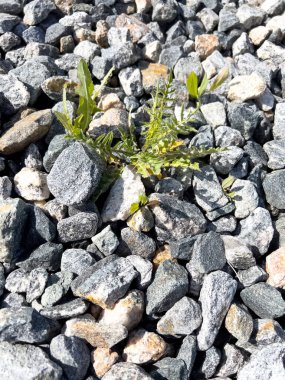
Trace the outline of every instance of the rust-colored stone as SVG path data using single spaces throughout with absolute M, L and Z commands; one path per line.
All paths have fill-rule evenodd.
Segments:
M 285 247 L 282 247 L 268 255 L 266 259 L 266 271 L 269 275 L 267 282 L 269 284 L 275 287 L 277 287 L 285 289 Z
M 216 50 L 219 45 L 219 41 L 217 36 L 208 34 L 203 34 L 195 37 L 195 49 L 196 51 L 199 55 L 201 59 L 205 59 L 206 58 Z

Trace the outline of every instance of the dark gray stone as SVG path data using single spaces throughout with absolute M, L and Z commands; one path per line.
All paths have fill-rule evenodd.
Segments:
M 213 231 L 219 233 L 225 233 L 234 232 L 236 228 L 237 224 L 237 221 L 233 215 L 227 215 L 225 216 L 220 218 L 208 224 L 208 228 L 207 226 L 208 231 Z
M 13 307 L 14 308 L 18 308 L 22 306 L 27 306 L 27 303 L 24 296 L 20 294 L 16 293 L 10 293 L 5 296 L 4 295 L 0 304 L 1 309 Z
M 258 109 L 255 104 L 243 103 L 228 103 L 227 112 L 228 110 L 228 117 L 230 124 L 231 128 L 238 130 L 246 140 L 250 139 L 252 137 L 255 130 L 259 122 L 259 116 Z
M 105 228 L 99 233 L 92 237 L 92 241 L 102 253 L 106 256 L 111 254 L 115 251 L 119 244 L 119 240 L 115 234 L 112 230 L 110 226 L 108 226 Z
M 138 232 L 128 227 L 121 230 L 121 235 L 122 241 L 128 253 L 138 255 L 144 258 L 150 259 L 154 256 L 156 248 L 156 244 L 154 240 L 142 232 Z
M 54 271 L 59 269 L 60 265 L 61 258 L 63 250 L 63 246 L 61 244 L 57 244 L 48 242 L 43 244 L 33 251 L 29 257 L 29 258 L 21 262 L 18 262 L 16 265 L 23 269 L 29 271 L 39 267 L 50 270 Z
M 75 143 L 63 150 L 56 160 L 47 178 L 49 188 L 53 195 L 62 203 L 68 205 L 79 203 L 87 200 L 95 190 L 100 180 L 103 168 L 103 164 L 101 158 L 94 152 L 90 150 L 87 146 L 75 141 Z M 83 182 L 85 186 L 81 186 Z
M 278 140 L 274 140 L 267 142 L 263 145 L 263 148 L 268 156 L 269 160 L 267 164 L 269 168 L 274 170 L 279 169 L 283 169 L 285 166 L 285 139 L 282 139 Z
M 285 103 L 279 103 L 276 105 L 274 122 L 273 129 L 273 135 L 275 140 L 285 139 L 284 123 L 285 121 Z
M 170 69 L 175 66 L 175 65 L 180 58 L 184 55 L 183 48 L 180 46 L 170 46 L 162 49 L 162 50 L 159 57 L 159 63 L 163 64 L 169 67 Z
M 15 15 L 20 14 L 23 8 L 23 4 L 22 0 L 0 0 L 0 12 L 12 15 L 15 14 Z
M 240 131 L 237 129 L 225 126 L 220 126 L 216 128 L 215 127 L 214 132 L 216 146 L 221 148 L 231 146 L 238 146 L 240 147 L 244 145 L 244 139 Z
M 66 138 L 66 135 L 62 134 L 61 134 L 54 136 L 50 142 L 48 149 L 45 154 L 43 159 L 43 163 L 44 167 L 47 172 L 51 172 L 50 171 L 56 160 L 62 151 L 73 143 L 73 140 L 69 139 Z
M 70 28 L 63 25 L 59 23 L 55 23 L 48 27 L 45 34 L 45 43 L 53 45 L 57 45 L 62 37 L 68 35 L 70 31 Z
M 9 74 L 8 75 L 4 74 L 0 74 L 0 84 L 1 92 L 0 96 L 1 106 L 1 113 L 9 115 L 16 113 L 19 109 L 28 105 L 30 98 L 30 94 L 27 89 L 26 86 L 15 77 Z M 1 20 L 1 14 L 0 17 Z
M 60 365 L 64 373 L 68 380 L 83 380 L 87 372 L 90 361 L 90 353 L 88 348 L 86 344 L 82 339 L 75 337 L 68 337 L 61 334 L 52 339 L 50 346 L 50 353 L 53 360 Z
M 0 310 L 0 341 L 7 341 L 13 343 L 21 342 L 22 343 L 43 343 L 49 341 L 56 333 L 59 329 L 58 323 L 50 320 L 42 316 L 34 309 L 30 307 L 23 307 L 16 308 L 5 308 Z
M 280 292 L 275 288 L 268 284 L 262 282 L 250 286 L 246 288 L 241 291 L 240 295 L 245 305 L 253 311 L 257 315 L 261 318 L 269 318 L 273 319 L 281 317 L 285 314 L 285 302 L 282 297 Z
M 218 365 L 219 365 L 221 357 L 221 353 L 220 352 L 216 347 L 212 346 L 212 347 L 205 351 L 205 357 L 203 358 L 203 362 L 201 367 L 199 371 L 206 379 L 211 378 L 215 373 Z
M 169 241 L 169 246 L 171 254 L 172 257 L 177 259 L 189 261 L 192 255 L 194 245 L 199 235 L 197 236 L 191 237 L 187 237 L 177 240 L 173 240 Z
M 135 255 L 129 255 L 126 259 L 127 259 L 127 261 L 131 263 L 135 269 L 140 274 L 135 278 L 134 283 L 134 287 L 138 289 L 143 289 L 147 288 L 151 281 L 152 277 L 152 273 L 153 267 L 151 262 L 147 259 L 142 258 L 141 256 Z
M 111 255 L 106 258 L 101 260 L 92 266 L 81 275 L 74 280 L 71 287 L 74 295 L 84 298 L 102 307 L 112 307 L 118 299 L 124 296 L 127 291 L 128 290 L 133 279 L 137 277 L 138 273 L 130 263 L 130 262 L 123 258 L 120 258 L 115 255 Z
M 156 0 L 152 1 L 152 3 L 153 7 L 152 18 L 153 21 L 162 22 L 170 22 L 174 20 L 177 15 L 177 2 L 174 0 Z
M 3 34 L 7 32 L 9 32 L 22 20 L 17 16 L 11 15 L 7 13 L 0 13 L 0 34 Z
M 255 259 L 252 251 L 249 246 L 240 239 L 234 236 L 226 235 L 222 236 L 224 244 L 225 254 L 227 261 L 231 266 L 237 269 L 247 269 L 250 267 L 255 265 Z
M 147 372 L 139 366 L 133 363 L 125 362 L 120 362 L 122 363 L 117 363 L 113 365 L 111 369 L 102 377 L 102 380 L 117 380 L 118 378 L 122 380 L 127 380 L 132 378 L 136 380 L 153 380 L 153 378 L 147 374 Z
M 190 260 L 192 265 L 195 269 L 201 273 L 205 274 L 210 272 L 216 270 L 222 269 L 226 263 L 225 249 L 223 241 L 220 236 L 220 235 L 214 232 L 209 232 L 198 236 L 196 241 L 194 245 L 192 255 Z
M 247 287 L 252 285 L 256 283 L 266 281 L 266 280 L 268 276 L 266 272 L 260 267 L 255 265 L 256 266 L 251 266 L 250 268 L 243 270 L 239 270 L 237 276 L 239 281 L 242 285 L 243 287 Z
M 146 297 L 146 311 L 147 315 L 150 315 L 163 312 L 168 310 L 187 293 L 189 284 L 187 271 L 180 265 L 173 262 L 169 260 L 162 263 L 158 268 L 156 272 L 155 276 L 152 282 L 149 286 L 147 290 Z
M 59 240 L 62 242 L 69 242 L 86 239 L 90 238 L 96 234 L 98 223 L 98 216 L 96 213 L 86 212 L 80 212 L 80 213 L 65 219 L 60 220 L 57 225 Z
M 263 188 L 265 193 L 266 199 L 267 202 L 272 206 L 277 208 L 278 209 L 285 209 L 285 195 L 283 190 L 285 185 L 285 169 L 281 169 L 283 170 L 278 170 L 266 175 L 264 180 L 263 183 Z
M 46 19 L 50 12 L 56 9 L 56 7 L 53 1 L 51 0 L 46 0 L 44 3 L 40 0 L 33 0 L 24 7 L 24 22 L 29 25 L 35 25 Z
M 11 344 L 7 342 L 0 342 L 0 353 L 1 357 L 0 366 L 0 372 L 3 379 L 16 380 L 20 378 L 23 380 L 39 379 L 39 378 L 47 380 L 58 380 L 62 379 L 62 370 L 60 366 L 53 362 L 41 348 L 26 344 Z
M 23 31 L 22 34 L 22 38 L 27 44 L 31 42 L 44 43 L 45 41 L 45 34 L 43 30 L 39 27 L 35 26 L 30 26 L 30 27 Z
M 73 249 L 69 249 L 65 250 L 62 256 L 61 261 L 61 270 L 63 271 L 67 271 L 80 275 L 87 269 L 92 265 L 96 262 L 95 261 L 91 255 L 87 252 L 85 250 L 81 249 L 71 248 Z
M 164 241 L 181 239 L 182 238 L 195 235 L 204 232 L 206 228 L 206 220 L 198 207 L 193 204 L 183 201 L 181 201 L 172 196 L 163 194 L 154 193 L 150 196 L 149 201 L 156 200 L 160 203 L 153 208 L 153 212 L 155 217 L 155 227 L 158 240 Z
M 221 32 L 226 32 L 239 26 L 239 22 L 240 23 L 238 18 L 236 15 L 234 10 L 224 8 L 223 10 L 222 8 L 219 14 L 219 20 L 218 31 Z
M 221 377 L 223 378 L 235 375 L 242 367 L 244 364 L 246 360 L 246 356 L 244 352 L 240 349 L 234 345 L 230 344 L 227 343 L 224 347 L 222 351 L 222 356 L 220 365 L 216 375 Z
M 217 153 L 212 153 L 210 157 L 210 162 L 213 167 L 217 173 L 225 175 L 229 174 L 229 173 L 244 155 L 244 151 L 240 148 L 235 146 L 229 146 L 226 151 L 221 152 Z
M 173 178 L 169 177 L 166 177 L 162 179 L 155 185 L 155 192 L 160 193 L 176 196 L 181 199 L 183 196 L 184 189 L 182 184 L 177 180 Z
M 188 378 L 188 373 L 187 368 L 185 362 L 181 359 L 167 357 L 158 361 L 153 365 L 152 366 L 150 370 L 150 374 L 154 380 L 166 379 L 177 380 L 187 380 Z
M 109 48 L 101 50 L 102 57 L 108 60 L 110 60 L 117 70 L 120 70 L 134 64 L 139 60 L 140 56 L 140 54 L 137 47 L 131 42 L 126 42 L 126 43 L 118 45 L 117 47 L 113 46 Z M 93 66 L 94 68 L 94 61 L 92 61 Z
M 105 77 L 108 72 L 112 67 L 112 62 L 111 58 L 107 58 L 99 56 L 95 56 L 91 62 L 92 72 L 93 76 L 99 80 L 101 80 Z
M 197 346 L 196 337 L 194 336 L 189 335 L 184 338 L 177 354 L 177 359 L 182 359 L 185 363 L 187 367 L 188 374 L 188 378 L 190 378 L 190 375 L 195 361 L 197 350 Z
M 48 278 L 48 274 L 45 268 L 35 268 L 29 273 L 28 280 L 28 284 L 26 290 L 26 299 L 28 303 L 30 303 L 41 296 L 44 291 Z

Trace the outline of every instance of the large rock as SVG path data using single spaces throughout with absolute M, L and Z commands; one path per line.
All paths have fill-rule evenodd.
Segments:
M 0 371 L 2 379 L 16 380 L 20 379 L 25 380 L 39 379 L 52 380 L 60 380 L 62 377 L 62 370 L 60 366 L 53 362 L 41 348 L 26 344 L 11 344 L 7 342 L 0 342 L 0 354 L 1 358 L 0 363 Z
M 56 7 L 53 1 L 51 0 L 46 0 L 44 3 L 40 0 L 34 0 L 30 2 L 24 7 L 24 23 L 28 25 L 34 25 L 38 24 L 45 19 L 46 19 L 50 12 L 56 9 Z
M 266 84 L 264 79 L 258 74 L 254 73 L 250 75 L 243 75 L 237 76 L 230 81 L 229 86 L 228 99 L 232 101 L 238 101 L 243 102 L 252 99 L 256 99 L 260 97 L 264 92 L 266 88 Z
M 58 323 L 42 316 L 34 309 L 31 307 L 21 307 L 15 308 L 4 308 L 0 310 L 0 341 L 8 341 L 12 343 L 22 342 L 23 343 L 44 343 L 50 340 L 55 335 L 59 328 Z
M 132 204 L 138 202 L 139 195 L 145 192 L 144 186 L 139 175 L 134 172 L 134 170 L 129 167 L 125 167 L 124 171 L 112 187 L 105 203 L 101 214 L 103 222 L 115 221 L 120 220 L 126 220 L 131 214 L 130 208 Z
M 21 252 L 21 242 L 26 220 L 28 215 L 28 206 L 20 199 L 14 199 L 0 200 L 0 262 L 9 262 L 14 259 L 18 257 Z
M 27 89 L 26 86 L 15 77 L 9 74 L 8 75 L 4 74 L 0 74 L 0 85 L 1 91 L 0 95 L 1 107 L 1 111 L 5 114 L 10 115 L 17 112 L 19 109 L 28 105 L 30 98 L 30 94 Z
M 93 303 L 98 305 L 104 308 L 109 307 L 113 307 L 116 302 L 122 297 L 123 297 L 129 288 L 132 281 L 138 274 L 138 273 L 130 263 L 126 259 L 113 255 L 111 255 L 95 264 L 74 280 L 72 284 L 72 288 L 74 295 L 76 295 L 86 299 Z
M 250 359 L 239 372 L 237 378 L 239 380 L 250 380 L 254 379 L 265 380 L 282 380 L 285 376 L 284 359 L 285 361 L 285 343 L 276 343 L 267 346 L 253 354 Z
M 272 206 L 275 207 L 279 209 L 285 209 L 285 195 L 283 190 L 285 185 L 285 169 L 274 171 L 273 172 L 266 175 L 264 180 L 263 183 L 263 187 L 266 197 L 267 202 Z
M 150 197 L 150 201 L 155 201 L 159 203 L 153 207 L 153 211 L 155 218 L 155 227 L 158 239 L 159 240 L 164 241 L 180 239 L 185 237 L 195 235 L 204 232 L 206 228 L 206 221 L 202 213 L 196 205 L 183 201 L 178 200 L 177 198 L 170 195 L 161 194 L 157 193 L 153 193 Z
M 88 200 L 96 188 L 100 180 L 103 168 L 103 164 L 101 158 L 93 151 L 85 145 L 75 141 L 75 143 L 63 150 L 55 162 L 48 176 L 48 185 L 51 192 L 62 204 L 68 205 L 77 204 Z
M 57 227 L 60 242 L 69 242 L 86 239 L 90 238 L 96 234 L 98 223 L 98 214 L 91 212 L 80 212 L 76 214 L 67 218 L 63 219 L 58 222 Z
M 227 273 L 220 271 L 209 273 L 204 280 L 199 299 L 202 307 L 202 312 L 203 322 L 197 338 L 198 346 L 200 350 L 204 351 L 211 347 L 218 333 L 224 318 L 226 315 L 236 291 L 237 287 L 237 282 Z
M 8 129 L 0 138 L 0 153 L 7 155 L 22 151 L 25 148 L 32 143 L 37 141 L 47 134 L 52 123 L 53 119 L 52 115 L 51 110 L 47 109 L 32 113 L 15 123 L 12 128 Z M 14 89 L 15 93 L 17 92 L 17 89 Z

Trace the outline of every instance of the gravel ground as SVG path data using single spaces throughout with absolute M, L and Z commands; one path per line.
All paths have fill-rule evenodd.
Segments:
M 279 0 L 0 0 L 0 326 L 0 380 L 97 380 L 181 380 L 194 379 L 280 380 L 285 378 L 285 302 L 283 298 L 285 283 L 285 1 Z M 77 82 L 76 68 L 81 58 L 86 60 L 97 85 L 113 65 L 116 69 L 109 85 L 104 87 L 100 99 L 100 106 L 104 112 L 90 123 L 89 132 L 93 136 L 126 126 L 130 109 L 137 132 L 147 118 L 145 103 L 158 80 L 167 78 L 169 69 L 173 68 L 177 113 L 183 103 L 191 107 L 183 82 L 192 70 L 202 79 L 204 71 L 212 82 L 223 67 L 229 67 L 229 78 L 214 93 L 203 96 L 201 109 L 193 122 L 198 131 L 190 143 L 198 147 L 224 147 L 228 148 L 205 159 L 199 172 L 173 169 L 166 171 L 163 179 L 143 179 L 128 166 L 109 192 L 94 203 L 91 198 L 105 169 L 104 162 L 84 144 L 64 138 L 65 131 L 53 114 L 62 110 L 62 88 L 65 83 L 69 84 L 67 108 L 71 118 L 75 117 L 76 99 L 72 90 Z M 143 207 L 131 216 L 130 207 L 144 191 L 156 207 Z M 222 190 L 221 182 L 230 175 L 236 178 L 229 190 L 236 195 L 230 197 Z

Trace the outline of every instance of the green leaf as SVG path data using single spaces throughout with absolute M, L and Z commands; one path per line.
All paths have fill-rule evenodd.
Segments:
M 71 120 L 70 120 L 69 116 L 64 113 L 56 111 L 54 113 L 59 122 L 60 122 L 67 132 L 71 132 L 72 126 Z
M 131 208 L 130 206 L 130 211 L 132 214 L 138 210 L 139 208 L 139 203 L 132 203 Z
M 227 193 L 226 195 L 231 198 L 234 198 L 236 194 L 236 192 L 229 192 L 231 193 Z
M 206 73 L 205 73 L 203 78 L 201 84 L 198 89 L 198 96 L 201 97 L 205 91 L 207 87 L 208 83 L 208 78 Z
M 217 88 L 227 79 L 229 75 L 229 71 L 228 67 L 224 67 L 216 77 L 211 86 L 208 92 L 213 91 Z
M 148 203 L 148 198 L 145 193 L 141 193 L 143 194 L 140 194 L 138 198 L 139 200 L 140 205 L 144 206 L 145 205 Z
M 232 186 L 232 185 L 236 179 L 235 177 L 230 175 L 230 176 L 223 180 L 222 183 L 222 188 L 225 190 Z
M 196 72 L 191 72 L 186 81 L 186 85 L 188 92 L 192 98 L 197 99 L 198 97 L 198 79 L 196 74 L 194 73 Z

